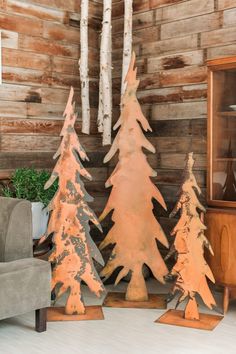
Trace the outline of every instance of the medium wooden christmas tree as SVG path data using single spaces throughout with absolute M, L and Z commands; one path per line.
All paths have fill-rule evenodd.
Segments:
M 85 313 L 85 308 L 81 294 L 81 281 L 84 281 L 94 293 L 98 296 L 104 291 L 104 286 L 97 273 L 93 263 L 93 258 L 103 266 L 103 260 L 101 255 L 90 235 L 89 221 L 92 221 L 101 231 L 101 227 L 97 218 L 87 203 L 94 200 L 86 191 L 81 176 L 91 181 L 91 176 L 82 165 L 81 160 L 89 160 L 78 139 L 74 126 L 77 116 L 75 113 L 73 101 L 74 91 L 71 87 L 69 99 L 64 113 L 65 119 L 64 125 L 60 135 L 62 138 L 61 144 L 54 157 L 58 159 L 50 178 L 45 186 L 46 189 L 50 187 L 57 178 L 59 186 L 58 190 L 49 206 L 51 213 L 47 233 L 47 235 L 53 234 L 53 249 L 49 259 L 53 263 L 52 284 L 52 289 L 55 293 L 57 298 L 68 291 L 68 296 L 64 312 L 68 315 Z
M 112 220 L 114 224 L 102 243 L 100 244 L 100 250 L 111 244 L 115 245 L 111 255 L 105 267 L 100 274 L 107 279 L 117 267 L 122 267 L 116 279 L 115 285 L 129 273 L 131 277 L 126 294 L 126 300 L 131 301 L 148 301 L 148 295 L 147 290 L 143 274 L 143 267 L 145 263 L 151 270 L 156 279 L 163 283 L 164 277 L 168 271 L 157 247 L 157 240 L 161 242 L 165 247 L 168 247 L 168 242 L 162 229 L 153 214 L 153 203 L 152 199 L 156 199 L 165 210 L 167 208 L 162 196 L 149 177 L 156 177 L 156 173 L 149 165 L 146 157 L 142 150 L 144 148 L 155 154 L 155 149 L 152 145 L 145 137 L 143 133 L 142 128 L 146 131 L 151 131 L 149 124 L 142 112 L 136 96 L 136 92 L 140 81 L 136 79 L 135 54 L 133 53 L 129 69 L 126 77 L 127 87 L 122 99 L 121 115 L 114 127 L 114 130 L 120 127 L 110 150 L 103 161 L 106 163 L 119 151 L 119 161 L 114 171 L 106 183 L 106 187 L 112 187 L 109 199 L 100 218 L 101 221 L 112 211 Z
M 175 283 L 172 292 L 173 297 L 176 293 L 180 292 L 176 307 L 185 300 L 188 301 L 183 314 L 183 319 L 191 322 L 180 323 L 179 314 L 182 318 L 182 311 L 171 311 L 168 319 L 168 312 L 159 319 L 159 322 L 178 324 L 186 326 L 190 325 L 197 328 L 199 325 L 193 325 L 191 321 L 195 321 L 200 319 L 196 297 L 198 293 L 207 307 L 211 309 L 215 305 L 215 301 L 209 288 L 207 278 L 215 283 L 214 277 L 204 257 L 204 248 L 207 247 L 209 251 L 213 254 L 212 248 L 204 234 L 206 227 L 203 223 L 203 215 L 205 209 L 198 199 L 197 194 L 199 195 L 201 191 L 197 183 L 192 169 L 194 164 L 193 153 L 188 153 L 184 176 L 184 181 L 180 188 L 179 197 L 175 207 L 169 217 L 174 217 L 180 210 L 180 218 L 170 235 L 175 236 L 174 247 L 177 254 L 177 261 L 169 275 L 175 278 Z

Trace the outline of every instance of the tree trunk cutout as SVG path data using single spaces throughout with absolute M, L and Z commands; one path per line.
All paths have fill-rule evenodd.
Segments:
M 98 297 L 104 291 L 104 287 L 96 271 L 93 263 L 93 259 L 104 265 L 102 257 L 90 235 L 89 221 L 91 221 L 101 230 L 99 222 L 93 211 L 89 207 L 87 203 L 94 200 L 86 191 L 81 176 L 91 181 L 91 176 L 82 165 L 81 161 L 89 160 L 80 143 L 74 127 L 77 116 L 74 111 L 74 106 L 73 102 L 74 90 L 71 88 L 69 99 L 64 113 L 65 121 L 60 135 L 62 138 L 61 144 L 54 157 L 58 159 L 50 178 L 44 187 L 48 189 L 58 177 L 59 183 L 58 190 L 49 205 L 49 209 L 51 213 L 47 231 L 47 235 L 53 234 L 53 249 L 48 260 L 53 263 L 52 284 L 52 290 L 54 290 L 57 298 L 67 291 L 69 293 L 65 309 L 65 314 L 81 314 L 85 313 L 85 309 L 82 298 L 80 285 L 83 280 Z
M 112 0 L 103 0 L 103 22 L 101 38 L 100 59 L 100 70 L 99 93 L 98 122 L 98 131 L 103 133 L 103 145 L 111 144 L 111 135 L 112 113 L 112 63 L 111 40 L 111 20 Z
M 175 284 L 172 291 L 173 296 L 176 292 L 180 291 L 181 295 L 179 297 L 176 307 L 187 298 L 187 305 L 184 314 L 185 319 L 194 320 L 199 320 L 199 314 L 195 297 L 197 293 L 199 294 L 206 305 L 211 309 L 215 305 L 215 301 L 208 286 L 207 278 L 215 282 L 212 272 L 204 258 L 204 246 L 213 254 L 212 248 L 204 234 L 206 227 L 203 223 L 203 213 L 205 213 L 205 209 L 198 200 L 196 193 L 200 194 L 201 192 L 192 170 L 194 164 L 193 153 L 189 153 L 187 159 L 184 175 L 184 181 L 180 189 L 179 198 L 174 209 L 169 217 L 175 216 L 180 210 L 180 219 L 170 235 L 175 236 L 174 249 L 177 254 L 177 261 L 170 274 L 171 277 L 176 277 Z
M 141 148 L 145 148 L 155 154 L 155 149 L 152 145 L 145 137 L 143 133 L 142 128 L 146 131 L 151 131 L 149 124 L 142 112 L 136 96 L 136 92 L 140 81 L 136 79 L 135 54 L 133 53 L 128 73 L 126 78 L 127 86 L 125 93 L 122 98 L 122 108 L 120 117 L 113 129 L 120 128 L 114 140 L 110 150 L 105 157 L 104 162 L 108 162 L 119 150 L 119 161 L 115 169 L 109 178 L 106 183 L 106 187 L 112 187 L 110 197 L 100 218 L 101 221 L 112 211 L 113 226 L 101 244 L 99 249 L 103 249 L 110 244 L 115 244 L 111 255 L 105 267 L 100 274 L 107 279 L 117 267 L 122 267 L 117 277 L 115 284 L 118 284 L 120 280 L 130 272 L 131 278 L 126 295 L 126 300 L 133 301 L 143 301 L 148 300 L 148 296 L 146 287 L 142 272 L 143 266 L 145 264 L 150 267 L 154 275 L 160 282 L 164 283 L 164 276 L 168 273 L 167 268 L 158 250 L 156 240 L 160 241 L 164 246 L 168 247 L 168 242 L 164 233 L 161 227 L 153 215 L 153 208 L 152 197 L 160 203 L 165 210 L 166 205 L 161 194 L 152 182 L 150 178 L 156 176 L 156 172 L 150 167 L 144 154 Z
M 82 132 L 89 135 L 90 129 L 90 114 L 89 91 L 89 87 L 88 64 L 88 20 L 89 0 L 81 0 L 81 7 L 80 30 L 80 62 L 79 60 L 80 68 L 81 92 L 81 97 L 82 119 Z

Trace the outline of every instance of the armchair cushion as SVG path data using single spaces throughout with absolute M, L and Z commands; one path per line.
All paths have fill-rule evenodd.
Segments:
M 38 259 L 28 258 L 5 263 L 0 263 L 0 319 L 11 317 L 22 314 L 29 311 L 44 308 L 50 306 L 50 296 L 51 292 L 50 288 L 51 272 L 51 268 L 50 263 Z

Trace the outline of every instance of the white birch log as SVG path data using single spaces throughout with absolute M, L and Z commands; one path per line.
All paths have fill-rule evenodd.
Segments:
M 133 0 L 125 0 L 124 3 L 125 7 L 124 20 L 124 26 L 123 47 L 123 58 L 122 71 L 121 92 L 121 97 L 124 93 L 126 88 L 126 84 L 125 80 L 128 70 L 131 59 L 132 51 L 132 24 L 133 4 Z
M 113 68 L 112 63 L 112 24 L 110 27 L 109 45 L 109 55 L 108 59 L 109 67 L 110 68 L 109 71 L 110 90 L 110 94 L 111 108 L 111 122 L 112 120 L 112 72 Z
M 2 43 L 1 45 L 2 37 L 2 33 L 0 29 L 0 85 L 2 85 Z
M 111 69 L 112 71 L 111 62 L 111 18 L 112 0 L 104 0 L 103 5 L 103 21 L 101 41 L 100 56 L 100 75 L 99 90 L 100 88 L 99 97 L 98 124 L 98 130 L 103 133 L 103 145 L 111 144 L 111 135 L 112 113 L 112 90 Z
M 79 60 L 80 68 L 81 91 L 82 125 L 82 132 L 88 134 L 89 134 L 90 130 L 90 114 L 89 91 L 89 87 L 88 64 L 88 18 L 89 0 L 81 0 L 81 9 L 80 32 L 80 62 Z
M 109 86 L 110 87 L 105 91 L 104 96 L 106 95 L 106 91 L 109 93 L 109 103 L 107 104 L 107 108 L 105 105 L 104 107 L 103 136 L 103 145 L 107 145 L 111 144 L 111 140 L 112 122 L 112 35 L 111 16 L 110 19 L 110 26 L 109 35 L 108 50 L 107 54 L 108 58 L 107 57 L 108 69 L 108 79 L 105 76 L 105 81 L 109 80 L 107 82 Z M 106 82 L 104 82 L 104 85 L 106 85 Z M 111 2 L 111 7 L 112 5 L 112 0 Z M 106 100 L 105 103 L 106 105 Z
M 103 78 L 102 73 L 102 66 L 101 68 L 102 58 L 101 60 L 102 53 L 101 46 L 100 48 L 100 66 L 99 83 L 99 97 L 98 114 L 97 122 L 98 126 L 98 132 L 102 133 L 103 131 L 103 94 L 102 90 L 103 90 L 102 82 Z

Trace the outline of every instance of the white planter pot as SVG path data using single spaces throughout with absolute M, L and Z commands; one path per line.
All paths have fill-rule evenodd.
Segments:
M 42 235 L 46 232 L 48 222 L 49 214 L 46 208 L 45 209 L 43 203 L 39 202 L 33 202 L 31 203 L 32 217 L 33 235 L 33 239 L 40 239 Z

